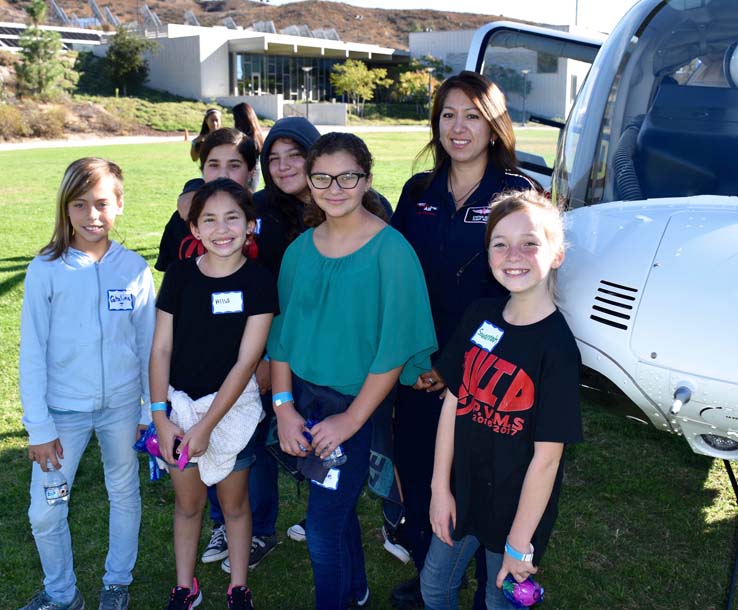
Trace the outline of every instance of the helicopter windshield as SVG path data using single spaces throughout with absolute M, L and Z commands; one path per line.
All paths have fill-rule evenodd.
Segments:
M 705 194 L 738 195 L 738 172 L 733 161 L 738 144 L 738 3 L 734 0 L 673 0 L 662 2 L 655 1 L 637 4 L 618 25 L 602 48 L 576 101 L 559 144 L 558 163 L 553 176 L 553 194 L 570 208 L 610 201 L 687 196 Z

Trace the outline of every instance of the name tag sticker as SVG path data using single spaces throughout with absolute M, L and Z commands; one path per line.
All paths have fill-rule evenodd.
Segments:
M 465 215 L 464 219 L 464 223 L 471 224 L 486 224 L 490 211 L 490 207 L 480 207 L 476 208 L 471 208 L 467 209 Z
M 108 311 L 132 311 L 134 308 L 134 296 L 129 290 L 107 290 L 108 304 Z
M 471 342 L 486 351 L 491 352 L 500 341 L 505 332 L 488 321 L 484 321 L 471 338 Z
M 243 291 L 233 291 L 231 292 L 224 292 L 212 293 L 211 297 L 212 305 L 212 313 L 216 315 L 218 314 L 237 313 L 243 312 Z
M 330 490 L 337 490 L 340 476 L 340 470 L 336 468 L 331 468 L 326 475 L 322 483 L 315 480 L 311 480 L 311 483 Z

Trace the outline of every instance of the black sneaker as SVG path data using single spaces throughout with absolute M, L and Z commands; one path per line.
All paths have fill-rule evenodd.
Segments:
M 357 600 L 353 600 L 349 607 L 351 610 L 358 609 L 366 609 L 370 607 L 371 594 L 369 588 L 367 588 L 366 592 L 362 598 Z
M 168 604 L 164 610 L 189 610 L 199 605 L 202 601 L 202 595 L 196 578 L 193 578 L 193 585 L 192 589 L 180 586 L 176 586 L 171 590 Z
M 424 604 L 421 593 L 419 576 L 415 578 L 402 582 L 393 589 L 391 593 L 391 600 L 392 606 L 398 610 L 410 610 L 418 608 L 423 608 Z
M 276 535 L 270 536 L 252 536 L 250 559 L 249 564 L 249 568 L 252 569 L 258 566 L 261 561 L 278 546 L 279 542 Z
M 251 592 L 246 586 L 239 586 L 232 588 L 230 593 L 227 594 L 227 598 L 228 610 L 253 610 L 254 608 Z
M 204 563 L 209 563 L 221 560 L 228 556 L 228 546 L 225 525 L 221 523 L 220 525 L 214 526 L 211 535 L 210 540 L 203 553 L 201 560 Z

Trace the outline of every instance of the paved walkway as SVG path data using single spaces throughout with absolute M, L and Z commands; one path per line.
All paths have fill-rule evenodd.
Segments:
M 70 139 L 58 140 L 31 140 L 20 142 L 0 142 L 0 151 L 6 151 L 48 148 L 98 146 L 117 145 L 184 141 L 184 134 L 175 136 L 115 136 L 111 137 L 87 136 L 78 136 Z M 403 125 L 395 126 L 349 126 L 319 125 L 317 127 L 321 134 L 333 131 L 348 131 L 356 133 L 379 132 L 428 132 L 428 126 Z

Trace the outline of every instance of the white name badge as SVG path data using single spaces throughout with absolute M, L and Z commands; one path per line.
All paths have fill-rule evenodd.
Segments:
M 132 311 L 134 308 L 134 295 L 130 292 L 126 290 L 107 290 L 108 306 L 108 311 Z
M 485 320 L 480 326 L 471 338 L 471 341 L 478 346 L 486 351 L 491 352 L 503 337 L 504 331 L 491 323 Z
M 338 486 L 340 475 L 340 470 L 337 468 L 331 468 L 328 472 L 325 478 L 322 483 L 315 480 L 311 480 L 311 483 L 330 490 L 336 490 Z
M 238 313 L 243 312 L 243 295 L 242 291 L 234 291 L 230 292 L 226 292 L 212 293 L 211 297 L 212 307 L 212 313 L 218 315 L 216 314 Z

